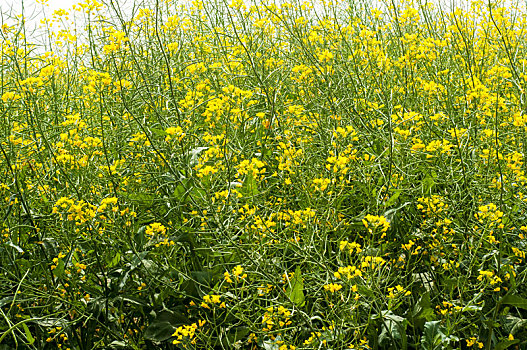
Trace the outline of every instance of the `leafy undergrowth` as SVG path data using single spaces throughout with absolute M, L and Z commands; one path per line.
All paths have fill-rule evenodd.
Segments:
M 57 11 L 39 28 L 39 39 L 27 31 L 23 16 L 5 16 L 1 29 L 0 260 L 0 348 L 61 349 L 126 348 L 207 349 L 517 349 L 527 346 L 526 243 L 526 131 L 527 123 L 525 14 L 519 9 L 478 1 L 464 9 L 447 10 L 427 4 L 394 2 L 380 8 L 354 3 L 257 3 L 196 1 L 183 7 L 169 0 L 137 4 L 124 11 L 113 1 L 103 4 L 89 0 L 67 11 Z

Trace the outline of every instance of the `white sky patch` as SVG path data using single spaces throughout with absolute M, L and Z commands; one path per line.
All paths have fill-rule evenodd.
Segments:
M 45 11 L 46 15 L 50 16 L 55 10 L 62 9 L 71 9 L 73 5 L 79 2 L 79 0 L 48 0 L 47 5 L 43 6 L 43 5 L 37 3 L 36 0 L 0 0 L 0 9 L 2 13 L 20 14 L 23 10 L 30 19 L 32 14 L 37 15 L 42 15 L 42 12 Z
M 0 12 L 3 16 L 5 21 L 6 17 L 10 17 L 24 13 L 27 24 L 40 22 L 41 19 L 46 18 L 50 19 L 55 11 L 62 9 L 70 13 L 71 16 L 74 11 L 73 6 L 86 1 L 82 0 L 46 0 L 44 6 L 41 1 L 37 2 L 37 0 L 0 0 Z M 119 5 L 120 10 L 124 10 L 128 7 L 123 4 L 133 4 L 134 0 L 112 0 Z M 102 3 L 110 3 L 111 0 L 104 1 L 98 0 Z M 138 5 L 141 1 L 135 0 Z M 104 10 L 107 6 L 102 6 Z
M 79 0 L 48 0 L 46 5 L 43 5 L 35 0 L 0 0 L 0 12 L 2 16 L 1 21 L 10 24 L 15 16 L 23 14 L 26 22 L 26 27 L 30 30 L 38 28 L 42 19 L 46 18 L 50 19 L 55 11 L 60 9 L 71 10 L 73 5 L 79 3 Z
M 26 28 L 30 30 L 37 29 L 40 25 L 40 21 L 45 18 L 50 19 L 52 18 L 54 11 L 61 9 L 67 10 L 70 14 L 70 20 L 73 15 L 73 5 L 86 1 L 84 0 L 39 0 L 40 2 L 44 1 L 47 5 L 43 5 L 35 0 L 0 0 L 0 24 L 12 22 L 12 18 L 17 15 L 24 14 L 26 21 Z M 447 12 L 458 6 L 468 10 L 472 0 L 414 0 L 416 4 L 420 4 L 431 3 L 435 5 L 440 5 Z M 101 2 L 108 4 L 112 1 L 119 4 L 118 6 L 126 18 L 131 13 L 130 8 L 135 5 L 142 8 L 141 4 L 145 2 L 151 2 L 156 0 L 97 0 Z M 383 9 L 387 4 L 391 4 L 393 0 L 348 0 L 352 3 L 355 2 L 355 6 L 362 5 L 377 7 Z M 500 1 L 502 5 L 521 4 L 524 11 L 526 7 L 524 0 L 490 0 L 491 2 Z M 306 1 L 315 3 L 315 8 L 319 8 L 320 4 L 320 0 L 308 0 Z M 190 3 L 191 0 L 179 0 L 178 4 Z M 251 3 L 255 0 L 245 0 L 247 4 Z M 394 0 L 396 4 L 400 4 L 402 0 Z M 108 9 L 105 5 L 103 8 Z M 200 0 L 205 2 L 208 0 Z
M 80 9 L 79 3 L 86 3 L 86 0 L 12 0 L 0 0 L 0 25 L 4 24 L 16 26 L 20 22 L 18 18 L 23 14 L 25 21 L 25 33 L 32 43 L 38 44 L 38 51 L 45 50 L 49 43 L 49 36 L 48 27 L 55 33 L 62 30 L 66 30 L 77 33 L 77 30 L 83 31 L 84 25 L 86 18 L 84 11 L 76 11 L 74 9 L 75 4 L 78 10 Z M 125 19 L 129 20 L 131 16 L 130 6 L 139 6 L 146 0 L 98 0 L 99 3 L 106 4 L 101 7 L 102 13 L 98 12 L 104 16 L 117 19 L 114 12 L 107 7 L 112 1 Z M 55 17 L 54 13 L 59 10 L 65 10 L 67 15 L 63 14 Z M 47 20 L 49 24 L 45 25 L 43 20 Z

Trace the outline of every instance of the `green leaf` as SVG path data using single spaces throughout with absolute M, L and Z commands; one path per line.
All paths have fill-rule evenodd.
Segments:
M 145 332 L 145 338 L 151 340 L 160 342 L 171 338 L 177 327 L 182 325 L 191 323 L 189 319 L 184 315 L 180 312 L 176 312 L 169 310 L 163 310 L 158 313 L 156 317 L 152 322 L 147 328 Z
M 437 173 L 434 171 L 433 171 L 429 174 L 427 174 L 427 175 L 423 181 L 422 180 L 423 192 L 424 194 L 428 194 L 432 193 L 432 189 L 434 188 L 435 184 L 435 180 L 437 177 Z
M 122 291 L 126 284 L 128 280 L 130 271 L 127 271 L 123 274 L 118 286 L 119 291 Z
M 146 226 L 141 226 L 134 235 L 134 241 L 136 245 L 136 250 L 142 250 L 146 242 L 145 232 L 146 230 Z
M 189 232 L 183 232 L 183 233 L 177 236 L 171 236 L 170 239 L 171 240 L 175 242 L 183 242 L 192 243 L 192 234 Z
M 62 319 L 56 318 L 47 318 L 43 319 L 33 319 L 29 321 L 33 323 L 43 327 L 55 327 L 59 326 L 64 328 L 67 324 L 67 322 Z
M 65 267 L 64 261 L 61 258 L 56 265 L 56 268 L 53 269 L 53 274 L 57 277 L 61 277 L 64 275 Z
M 265 350 L 279 350 L 279 346 L 280 347 L 275 341 L 268 340 L 265 340 L 262 345 Z
M 154 321 L 157 322 L 167 322 L 173 325 L 174 326 L 178 326 L 191 323 L 189 319 L 181 312 L 177 311 L 165 310 L 161 310 L 157 315 Z
M 520 341 L 519 339 L 516 339 L 512 340 L 506 340 L 499 343 L 498 343 L 494 349 L 497 350 L 503 350 L 508 348 L 512 345 L 518 344 Z
M 155 195 L 147 193 L 139 193 L 141 192 L 130 193 L 123 192 L 121 195 L 131 201 L 139 205 L 141 205 L 147 207 L 152 207 L 156 198 Z
M 406 202 L 400 206 L 396 208 L 389 209 L 384 212 L 383 215 L 390 223 L 396 218 L 396 215 L 400 210 L 409 205 L 413 203 L 410 202 Z
M 191 150 L 190 151 L 188 155 L 190 156 L 189 165 L 189 167 L 193 167 L 198 164 L 199 154 L 203 151 L 208 149 L 210 147 L 198 147 Z
M 115 298 L 115 300 L 118 300 L 122 302 L 127 302 L 131 304 L 143 306 L 148 306 L 148 303 L 145 301 L 139 298 L 134 296 L 128 295 L 129 296 L 124 296 Z
M 407 343 L 406 330 L 408 322 L 406 319 L 393 313 L 390 309 L 382 311 L 381 321 L 382 329 L 379 335 L 379 344 L 385 346 L 383 345 L 388 345 L 394 340 L 401 343 L 395 344 L 391 344 L 393 346 L 397 345 L 399 349 L 407 349 Z
M 207 200 L 207 192 L 205 189 L 194 186 L 193 186 L 191 190 L 190 189 L 190 194 L 194 200 L 208 201 Z M 202 180 L 203 183 L 206 180 Z
M 294 276 L 290 282 L 290 285 L 286 291 L 287 296 L 290 298 L 293 303 L 299 307 L 304 306 L 305 302 L 304 287 L 303 280 L 300 267 L 298 265 L 295 270 Z
M 258 184 L 257 182 L 252 175 L 253 174 L 248 174 L 246 178 L 240 191 L 244 196 L 256 196 L 258 193 Z
M 148 326 L 146 330 L 144 335 L 146 339 L 159 342 L 164 341 L 172 337 L 177 328 L 167 322 L 154 322 Z
M 385 207 L 388 207 L 394 204 L 400 195 L 403 191 L 402 189 L 397 189 L 393 192 L 395 192 L 388 200 L 385 204 Z
M 116 253 L 112 259 L 108 264 L 108 268 L 112 268 L 118 265 L 120 261 L 121 255 L 119 252 L 116 252 Z
M 214 271 L 207 269 L 205 269 L 201 271 L 191 271 L 191 275 L 194 280 L 195 281 L 200 284 L 210 286 L 214 281 L 215 276 Z
M 446 329 L 441 325 L 441 321 L 430 321 L 425 323 L 424 328 L 424 333 L 421 339 L 421 345 L 423 350 L 433 350 L 442 348 L 442 344 L 447 344 L 453 338 L 446 336 Z
M 185 200 L 187 195 L 187 191 L 186 187 L 182 184 L 178 184 L 180 185 L 177 185 L 174 191 L 173 196 L 177 199 L 179 199 L 183 201 Z
M 9 304 L 13 302 L 14 298 L 13 296 L 8 296 L 6 297 L 5 297 L 1 299 L 0 300 L 0 307 L 4 307 L 4 306 Z
M 152 134 L 159 136 L 164 136 L 168 135 L 165 130 L 156 128 L 149 128 L 149 130 L 150 130 Z
M 23 254 L 24 252 L 24 250 L 22 248 L 15 244 L 10 241 L 6 243 L 8 244 L 7 245 L 15 249 L 18 253 Z
M 521 297 L 517 295 L 513 295 L 509 294 L 510 295 L 505 295 L 501 300 L 502 305 L 503 304 L 510 305 L 515 307 L 525 309 L 527 310 L 527 299 Z
M 225 348 L 231 348 L 235 347 L 237 342 L 241 341 L 246 338 L 249 333 L 249 329 L 246 327 L 242 326 L 240 327 L 236 327 L 228 331 L 228 332 L 225 337 L 224 337 L 220 340 L 222 344 Z
M 126 342 L 120 341 L 114 340 L 116 341 L 113 341 L 107 346 L 111 349 L 124 349 L 129 348 L 129 346 Z
M 419 300 L 414 306 L 411 312 L 409 319 L 412 323 L 412 326 L 421 329 L 423 329 L 425 322 L 430 321 L 434 319 L 434 311 L 431 306 L 430 299 L 430 295 L 428 291 L 424 292 Z
M 373 291 L 365 285 L 360 284 L 359 286 L 358 284 L 358 291 L 360 295 L 370 298 L 375 298 L 375 295 Z
M 33 344 L 35 342 L 35 338 L 32 335 L 26 323 L 23 323 L 22 326 L 24 329 L 25 334 L 28 341 L 29 345 Z
M 527 319 L 524 319 L 508 314 L 500 319 L 503 325 L 506 332 L 515 336 L 517 336 L 520 334 L 525 337 L 527 334 Z
M 429 321 L 430 317 L 434 315 L 434 312 L 431 306 L 430 298 L 430 294 L 428 291 L 423 294 L 422 295 L 419 301 L 415 306 L 413 312 L 414 317 L 417 318 L 423 318 Z

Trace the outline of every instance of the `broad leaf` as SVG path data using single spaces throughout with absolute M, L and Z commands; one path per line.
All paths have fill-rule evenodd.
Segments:
M 503 304 L 510 305 L 518 308 L 527 309 L 527 299 L 521 297 L 517 295 L 513 295 L 509 294 L 510 295 L 505 295 L 501 300 L 502 305 Z
M 159 342 L 164 341 L 172 337 L 177 328 L 167 322 L 154 322 L 150 324 L 146 330 L 144 335 L 146 339 Z
M 35 342 L 35 338 L 32 335 L 26 323 L 23 323 L 22 326 L 24 330 L 29 345 L 33 344 Z
M 425 323 L 423 336 L 421 339 L 421 345 L 423 350 L 429 350 L 442 349 L 444 345 L 448 345 L 449 342 L 458 340 L 458 338 L 456 337 L 446 335 L 447 331 L 445 327 L 441 325 L 441 321 L 430 321 Z
M 169 339 L 178 327 L 184 324 L 189 324 L 190 320 L 180 312 L 175 312 L 168 310 L 164 310 L 160 312 L 148 327 L 145 332 L 145 338 L 151 340 L 160 342 Z
M 382 329 L 379 335 L 379 344 L 385 346 L 383 345 L 388 345 L 397 346 L 401 349 L 407 349 L 407 343 L 406 330 L 408 322 L 406 319 L 393 313 L 391 310 L 385 310 L 382 312 L 381 321 Z M 392 344 L 391 345 L 392 341 L 396 341 L 396 344 Z
M 290 283 L 290 285 L 286 292 L 288 296 L 294 304 L 301 308 L 305 304 L 304 285 L 300 267 L 296 267 L 294 275 Z
M 494 349 L 495 350 L 503 350 L 508 348 L 513 345 L 517 344 L 521 341 L 519 339 L 516 339 L 512 340 L 506 340 L 499 343 L 498 343 Z

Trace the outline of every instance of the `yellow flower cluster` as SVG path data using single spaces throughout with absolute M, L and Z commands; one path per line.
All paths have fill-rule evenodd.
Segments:
M 342 285 L 334 283 L 332 283 L 324 285 L 324 290 L 328 291 L 332 293 L 333 293 L 342 289 Z
M 263 326 L 262 331 L 266 332 L 270 332 L 270 338 L 274 340 L 280 333 L 274 335 L 275 329 L 278 333 L 283 327 L 291 325 L 292 321 L 290 319 L 291 313 L 288 309 L 283 306 L 276 307 L 270 306 L 272 307 L 267 308 L 262 318 L 262 324 Z
M 266 171 L 265 165 L 266 167 L 266 163 L 256 158 L 252 158 L 251 160 L 246 159 L 240 162 L 237 167 L 237 176 L 247 175 L 251 175 L 255 180 L 260 180 Z
M 116 52 L 121 49 L 124 48 L 125 43 L 126 43 L 130 40 L 126 37 L 126 33 L 125 33 L 121 31 L 114 30 L 110 31 L 108 39 L 109 43 L 103 47 L 103 50 L 105 54 L 110 54 Z
M 355 253 L 359 253 L 362 251 L 361 246 L 359 243 L 355 242 L 341 241 L 339 245 L 339 247 L 340 251 L 344 251 L 346 250 L 350 253 L 357 252 Z
M 382 233 L 381 238 L 384 238 L 388 229 L 390 228 L 390 224 L 387 219 L 383 216 L 377 216 L 369 214 L 362 219 L 363 224 L 370 234 L 377 232 L 381 232 Z
M 57 201 L 53 207 L 52 212 L 56 214 L 64 213 L 69 221 L 74 221 L 76 225 L 80 225 L 96 217 L 97 209 L 96 207 L 82 200 L 75 201 L 66 197 L 61 197 Z
M 213 306 L 218 303 L 220 308 L 225 308 L 226 306 L 225 302 L 221 300 L 221 295 L 217 295 L 211 294 L 213 295 L 207 295 L 203 296 L 203 302 L 199 305 L 202 307 L 207 309 L 211 309 L 211 305 Z
M 232 271 L 232 275 L 235 277 L 237 283 L 240 279 L 246 279 L 247 275 L 244 271 L 243 267 L 239 265 L 238 265 L 234 267 Z M 233 283 L 232 276 L 227 270 L 224 274 L 224 278 L 227 283 Z
M 466 343 L 467 347 L 471 347 L 475 345 L 477 348 L 482 349 L 484 346 L 483 342 L 478 341 L 478 338 L 476 337 L 471 337 L 467 339 L 466 338 Z
M 504 213 L 498 209 L 496 205 L 490 202 L 489 204 L 478 207 L 479 212 L 474 214 L 475 218 L 481 223 L 487 222 L 491 226 L 501 223 Z
M 170 127 L 165 130 L 165 131 L 167 134 L 166 138 L 165 136 L 165 141 L 167 141 L 167 142 L 173 139 L 174 138 L 181 142 L 183 138 L 184 138 L 186 134 L 184 133 L 182 128 L 179 126 L 175 127 Z
M 403 287 L 399 285 L 395 286 L 397 287 L 392 287 L 388 288 L 388 293 L 387 298 L 392 299 L 398 298 L 403 296 L 407 296 L 411 295 L 411 292 L 407 290 Z
M 417 200 L 419 204 L 417 205 L 417 209 L 421 210 L 426 215 L 438 214 L 449 208 L 448 207 L 448 204 L 445 203 L 443 197 L 437 195 L 433 195 L 429 197 L 419 197 Z
M 340 267 L 339 266 L 338 271 L 334 272 L 335 279 L 336 278 L 341 280 L 342 276 L 346 276 L 348 280 L 351 279 L 355 277 L 360 277 L 363 275 L 361 270 L 355 266 L 347 266 L 345 267 Z
M 205 320 L 201 320 L 197 323 L 193 323 L 189 325 L 185 325 L 178 327 L 172 336 L 177 338 L 172 341 L 173 344 L 181 344 L 185 341 L 187 341 L 191 344 L 195 345 L 197 341 L 196 334 L 198 330 L 198 327 L 203 327 L 205 323 Z

